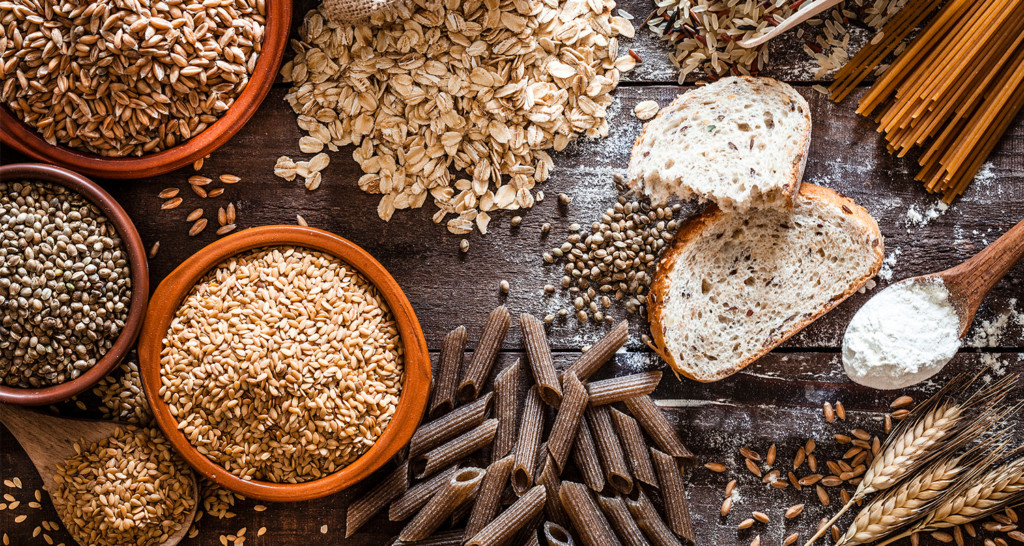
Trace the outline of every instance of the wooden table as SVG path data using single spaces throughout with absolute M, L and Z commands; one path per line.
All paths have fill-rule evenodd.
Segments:
M 664 45 L 642 30 L 631 46 L 644 60 L 615 93 L 608 139 L 573 143 L 565 152 L 553 153 L 556 168 L 542 188 L 548 198 L 526 214 L 519 228 L 508 227 L 513 213 L 495 214 L 488 235 L 472 234 L 469 254 L 459 252 L 459 239 L 431 221 L 433 207 L 398 212 L 388 224 L 376 217 L 377 197 L 361 193 L 355 183 L 360 173 L 348 149 L 333 154 L 321 188 L 313 193 L 271 174 L 278 155 L 300 156 L 295 116 L 283 100 L 288 86 L 278 83 L 249 125 L 205 162 L 202 175 L 236 174 L 244 179 L 218 199 L 202 201 L 186 189 L 191 168 L 146 180 L 103 183 L 133 218 L 147 247 L 159 241 L 160 251 L 150 263 L 152 287 L 188 256 L 217 239 L 212 228 L 191 238 L 184 217 L 197 206 L 210 211 L 234 201 L 240 228 L 272 224 L 294 224 L 299 214 L 312 226 L 330 230 L 366 248 L 393 273 L 415 307 L 431 350 L 437 352 L 444 334 L 459 324 L 468 325 L 472 349 L 487 312 L 498 304 L 540 316 L 570 305 L 565 295 L 543 296 L 544 283 L 558 283 L 561 268 L 544 265 L 540 254 L 565 240 L 570 222 L 590 223 L 616 200 L 612 174 L 625 171 L 631 145 L 642 125 L 631 113 L 636 102 L 652 98 L 664 107 L 680 91 Z M 763 544 L 778 544 L 794 530 L 805 536 L 839 505 L 837 488 L 831 488 L 832 507 L 821 507 L 812 488 L 776 490 L 743 469 L 742 445 L 763 452 L 776 443 L 779 461 L 788 461 L 809 437 L 817 441 L 819 459 L 838 459 L 844 450 L 831 437 L 857 427 L 881 434 L 882 416 L 897 393 L 878 392 L 852 384 L 842 371 L 839 349 L 846 323 L 870 294 L 857 295 L 764 358 L 726 380 L 704 385 L 667 375 L 655 394 L 701 462 L 717 461 L 730 467 L 724 475 L 700 467 L 688 473 L 689 497 L 701 544 L 747 544 L 759 533 Z M 920 212 L 939 201 L 914 181 L 915 163 L 890 157 L 872 122 L 854 115 L 853 101 L 836 106 L 814 90 L 808 60 L 790 35 L 772 44 L 773 62 L 766 74 L 791 82 L 811 104 L 815 126 L 805 180 L 840 190 L 868 209 L 882 227 L 893 280 L 943 269 L 970 257 L 1024 216 L 1024 119 L 1017 119 L 992 156 L 983 176 L 943 215 L 922 227 L 909 224 L 906 213 L 912 206 Z M 220 545 L 220 537 L 247 527 L 246 544 L 383 544 L 401 528 L 382 517 L 345 542 L 343 524 L 346 503 L 364 488 L 312 502 L 272 505 L 264 512 L 253 511 L 254 500 L 239 502 L 233 519 L 202 518 L 199 535 L 185 544 Z M 1003 335 L 989 347 L 964 350 L 937 378 L 905 391 L 919 401 L 958 371 L 976 371 L 993 361 L 1001 363 L 993 376 L 1019 369 L 1024 353 L 1024 333 L 1014 313 L 1024 269 L 1018 266 L 999 284 L 979 314 L 975 325 L 1012 313 Z M 4 479 L 20 476 L 24 489 L 1 489 L 22 502 L 18 509 L 0 511 L 0 528 L 18 545 L 45 544 L 43 537 L 30 536 L 40 521 L 58 519 L 45 497 L 40 510 L 25 507 L 42 483 L 9 432 L 1 430 L 0 473 Z M 562 366 L 607 329 L 570 320 L 551 326 L 551 344 Z M 629 347 L 604 373 L 665 367 L 639 340 L 647 321 L 632 315 Z M 162 211 L 156 193 L 166 187 L 182 187 L 186 203 L 174 211 Z M 719 517 L 724 485 L 735 476 L 740 494 L 729 517 Z M 505 342 L 499 366 L 522 355 L 523 345 L 516 325 Z M 848 420 L 829 424 L 822 417 L 823 402 L 843 402 Z M 735 527 L 755 509 L 768 513 L 772 523 L 737 532 Z M 652 9 L 647 0 L 625 0 L 621 6 L 642 21 Z M 798 502 L 808 505 L 802 517 L 784 521 L 784 509 Z M 570 205 L 561 212 L 553 196 L 563 192 L 573 197 Z M 511 293 L 502 297 L 497 286 L 502 279 L 510 281 Z M 62 530 L 49 533 L 56 542 L 71 542 Z M 97 415 L 65 404 L 65 413 Z M 551 234 L 542 238 L 539 226 L 551 222 Z M 4 163 L 25 160 L 5 151 Z M 29 514 L 26 522 L 14 523 L 15 514 Z M 256 529 L 266 526 L 266 535 L 256 539 Z

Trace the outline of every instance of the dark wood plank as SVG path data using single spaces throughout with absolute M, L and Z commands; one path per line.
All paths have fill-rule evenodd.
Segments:
M 838 355 L 817 353 L 773 354 L 727 380 L 703 385 L 666 375 L 654 396 L 681 433 L 683 439 L 698 456 L 700 464 L 711 461 L 725 464 L 730 470 L 719 475 L 700 466 L 687 472 L 689 499 L 700 544 L 745 544 L 762 533 L 762 543 L 779 544 L 788 533 L 800 532 L 806 539 L 821 517 L 830 516 L 837 507 L 839 488 L 828 488 L 834 503 L 829 507 L 820 506 L 812 488 L 775 490 L 745 470 L 739 448 L 746 445 L 764 455 L 771 444 L 777 444 L 778 456 L 775 468 L 789 470 L 795 451 L 812 437 L 817 444 L 815 452 L 823 469 L 826 460 L 838 460 L 846 449 L 835 442 L 832 435 L 860 428 L 878 436 L 883 434 L 882 417 L 897 394 L 863 388 L 846 382 Z M 325 499 L 292 504 L 270 504 L 264 513 L 252 510 L 257 501 L 241 501 L 231 510 L 238 516 L 221 520 L 206 515 L 199 523 L 199 536 L 182 544 L 218 545 L 220 535 L 235 534 L 245 526 L 248 545 L 317 543 L 374 546 L 386 543 L 402 526 L 379 516 L 348 541 L 343 541 L 345 506 L 370 486 L 362 485 Z M 18 509 L 0 511 L 0 528 L 10 533 L 14 544 L 41 544 L 41 538 L 30 540 L 31 531 L 44 520 L 56 520 L 56 515 L 46 497 L 39 510 L 26 507 L 41 481 L 13 437 L 0 426 L 0 458 L 4 479 L 19 476 L 24 489 L 2 489 L 23 503 Z M 956 373 L 974 373 L 988 365 L 988 358 L 974 353 L 960 355 L 935 379 L 902 392 L 920 402 Z M 648 353 L 621 353 L 595 377 L 600 378 L 659 368 L 663 365 Z M 1019 353 L 993 353 L 1000 366 L 988 373 L 983 382 L 1022 370 Z M 719 515 L 724 487 L 732 477 L 738 480 L 738 496 L 731 514 L 724 518 Z M 754 510 L 764 511 L 773 519 L 771 524 L 740 532 L 734 527 Z M 847 420 L 827 424 L 822 415 L 822 403 L 842 401 L 847 411 Z M 800 518 L 783 522 L 784 509 L 801 502 L 808 506 Z M 498 370 L 525 356 L 517 351 L 500 354 Z M 556 366 L 566 368 L 577 355 L 563 353 L 556 356 Z M 63 530 L 50 534 L 57 542 L 70 540 Z M 61 411 L 82 414 L 73 404 L 64 404 Z M 28 520 L 17 525 L 12 521 L 17 514 L 28 514 Z M 268 532 L 262 537 L 254 537 L 258 529 L 265 526 Z M 811 473 L 805 464 L 797 473 L 801 477 Z M 95 409 L 95 401 L 84 395 L 83 402 Z M 1017 431 L 1013 441 L 1024 441 L 1024 433 Z M 329 526 L 325 535 L 320 534 L 321 525 Z M 921 544 L 937 544 L 925 539 Z
M 330 230 L 364 247 L 393 273 L 415 307 L 431 349 L 437 349 L 444 334 L 458 324 L 480 325 L 490 308 L 504 302 L 513 309 L 541 316 L 571 304 L 565 293 L 544 297 L 543 284 L 558 284 L 562 268 L 543 264 L 540 254 L 563 241 L 572 222 L 590 225 L 616 198 L 612 174 L 625 171 L 631 145 L 642 126 L 630 113 L 639 100 L 654 99 L 665 105 L 678 93 L 674 86 L 620 88 L 610 122 L 612 134 L 606 139 L 580 141 L 554 156 L 556 166 L 550 180 L 541 186 L 548 199 L 530 211 L 494 213 L 489 235 L 471 234 L 468 255 L 458 252 L 459 239 L 431 221 L 432 203 L 413 211 L 398 211 L 388 224 L 376 218 L 377 197 L 359 192 L 355 182 L 360 174 L 348 148 L 333 154 L 319 191 L 307 192 L 299 182 L 287 182 L 272 175 L 273 165 L 280 154 L 300 158 L 294 115 L 283 101 L 284 89 L 274 89 L 255 120 L 205 163 L 203 175 L 236 174 L 244 178 L 219 198 L 202 200 L 188 192 L 186 180 L 194 172 L 189 168 L 151 179 L 104 183 L 135 221 L 146 245 L 161 241 L 161 252 L 150 262 L 154 284 L 185 258 L 217 238 L 211 229 L 191 239 L 184 218 L 194 207 L 206 207 L 208 216 L 230 201 L 237 203 L 239 228 L 294 222 L 298 213 L 312 226 Z M 968 258 L 1019 220 L 1024 212 L 1020 193 L 1024 192 L 1024 122 L 1015 123 L 991 160 L 990 177 L 976 183 L 946 214 L 921 227 L 907 225 L 907 209 L 923 210 L 938 202 L 914 181 L 912 161 L 890 157 L 870 121 L 855 115 L 850 104 L 835 105 L 811 89 L 801 89 L 813 108 L 814 132 L 805 180 L 831 187 L 853 197 L 879 220 L 889 254 L 896 254 L 892 280 L 946 268 Z M 847 321 L 870 294 L 856 296 L 791 340 L 786 348 L 838 348 Z M 581 327 L 572 319 L 552 326 L 552 347 L 573 350 L 598 338 L 606 327 Z M 977 320 L 989 320 L 1011 309 L 1024 268 L 1019 266 L 999 285 Z M 182 187 L 186 202 L 176 210 L 161 212 L 155 193 L 168 186 Z M 1012 322 L 1000 346 L 1017 347 L 1024 345 L 1020 325 Z M 638 348 L 644 320 L 632 320 L 631 347 Z M 563 214 L 553 198 L 562 191 L 573 197 Z M 502 278 L 511 282 L 511 293 L 503 298 L 497 287 Z M 508 221 L 516 214 L 524 214 L 521 227 L 510 230 Z M 520 340 L 515 328 L 505 347 L 516 347 Z M 540 237 L 540 225 L 552 222 L 551 235 Z M 691 214 L 699 208 L 689 204 L 683 211 Z

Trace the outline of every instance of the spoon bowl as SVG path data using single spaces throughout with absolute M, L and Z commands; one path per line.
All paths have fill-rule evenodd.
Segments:
M 91 445 L 115 434 L 125 424 L 116 422 L 61 418 L 5 404 L 0 404 L 0 421 L 16 438 L 33 463 L 43 480 L 44 488 L 53 500 L 57 485 L 54 477 L 58 466 L 76 455 L 74 444 L 79 441 L 86 445 Z M 194 519 L 199 502 L 195 476 L 190 472 L 194 497 L 193 507 L 178 531 L 159 546 L 175 546 L 185 537 Z M 57 511 L 69 533 L 71 529 L 63 520 L 64 514 Z M 86 546 L 86 542 L 71 534 L 80 545 Z

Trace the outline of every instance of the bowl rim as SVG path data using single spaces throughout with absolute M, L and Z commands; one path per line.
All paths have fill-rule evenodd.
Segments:
M 166 173 L 190 164 L 196 160 L 209 154 L 230 140 L 251 118 L 265 99 L 275 82 L 287 48 L 292 16 L 292 0 L 266 0 L 265 29 L 261 52 L 246 87 L 225 114 L 197 135 L 164 151 L 136 157 L 110 158 L 70 148 L 62 144 L 51 145 L 33 128 L 26 124 L 4 104 L 0 102 L 0 143 L 37 160 L 49 162 L 90 176 L 113 179 L 132 179 L 150 177 Z
M 141 330 L 149 299 L 149 273 L 146 252 L 136 227 L 128 215 L 113 197 L 92 180 L 67 169 L 51 165 L 31 163 L 20 163 L 0 166 L 0 180 L 9 180 L 21 178 L 45 181 L 60 185 L 77 192 L 99 208 L 114 226 L 120 236 L 131 268 L 132 296 L 124 328 L 109 351 L 91 368 L 75 379 L 56 385 L 40 388 L 22 388 L 0 385 L 0 402 L 21 405 L 45 405 L 64 401 L 89 389 L 121 362 L 132 348 Z
M 285 502 L 310 500 L 336 493 L 368 477 L 396 455 L 408 443 L 423 417 L 429 396 L 431 379 L 430 358 L 423 333 L 410 302 L 395 280 L 379 262 L 359 246 L 335 234 L 319 229 L 293 225 L 270 225 L 243 230 L 212 243 L 189 258 L 164 279 L 154 293 L 138 344 L 139 366 L 143 387 L 157 423 L 178 453 L 201 475 L 236 493 L 264 501 Z M 199 452 L 178 428 L 178 423 L 160 394 L 160 357 L 164 337 L 180 304 L 201 278 L 228 258 L 255 249 L 283 246 L 297 246 L 333 255 L 356 269 L 377 287 L 394 316 L 404 348 L 404 380 L 396 411 L 383 433 L 369 449 L 349 465 L 323 478 L 296 484 L 241 479 Z

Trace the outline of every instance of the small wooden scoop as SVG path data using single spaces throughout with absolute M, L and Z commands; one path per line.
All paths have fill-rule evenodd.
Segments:
M 814 16 L 840 3 L 843 0 L 815 0 L 773 28 L 763 35 L 758 37 L 738 42 L 738 45 L 744 48 L 754 48 L 795 27 Z
M 43 480 L 45 489 L 53 499 L 56 486 L 54 475 L 58 466 L 77 454 L 73 445 L 81 439 L 85 445 L 90 445 L 113 435 L 124 424 L 115 422 L 60 418 L 0 403 L 0 421 L 13 434 L 32 461 Z M 188 532 L 194 518 L 198 504 L 198 492 L 193 474 L 193 492 L 197 496 L 192 511 L 182 525 L 180 530 L 169 537 L 161 546 L 176 546 Z M 86 543 L 78 537 L 74 537 L 80 545 Z
M 1024 255 L 1024 219 L 994 242 L 970 259 L 952 268 L 936 273 L 912 278 L 902 282 L 925 281 L 938 278 L 942 280 L 950 294 L 950 300 L 957 312 L 960 322 L 959 337 L 963 338 L 967 335 L 980 305 L 990 291 Z

